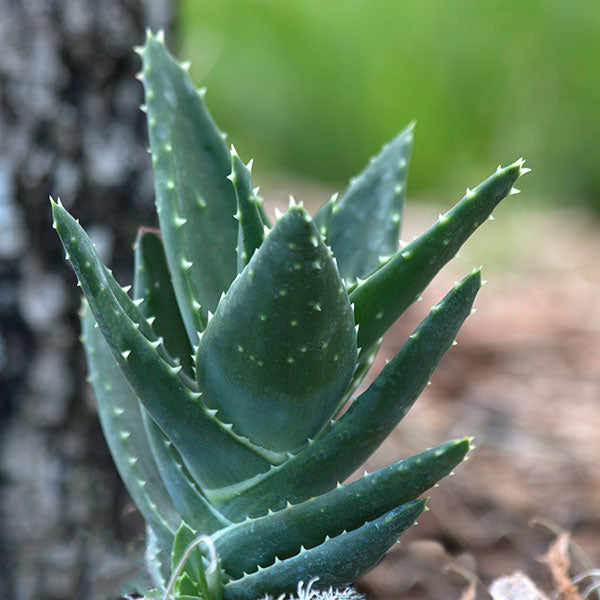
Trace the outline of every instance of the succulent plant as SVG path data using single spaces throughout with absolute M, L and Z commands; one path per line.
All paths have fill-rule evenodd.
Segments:
M 148 526 L 147 560 L 156 589 L 146 596 L 239 600 L 296 590 L 297 583 L 319 577 L 314 587 L 343 586 L 374 565 L 426 507 L 420 495 L 462 462 L 471 444 L 468 438 L 451 441 L 342 485 L 391 432 L 413 404 L 469 313 L 482 280 L 478 268 L 464 278 L 437 304 L 368 388 L 354 399 L 353 394 L 373 360 L 384 333 L 500 202 L 525 171 L 522 160 L 500 169 L 468 194 L 421 236 L 397 250 L 413 131 L 412 124 L 385 146 L 339 197 L 334 196 L 312 217 L 294 200 L 272 226 L 251 180 L 251 169 L 226 142 L 204 106 L 204 91 L 195 89 L 184 65 L 167 53 L 162 35 L 149 35 L 140 51 L 142 71 L 160 230 L 140 229 L 135 246 L 133 297 L 115 281 L 79 224 L 59 203 L 52 203 L 54 223 L 86 298 L 82 315 L 83 339 L 103 430 L 119 472 Z

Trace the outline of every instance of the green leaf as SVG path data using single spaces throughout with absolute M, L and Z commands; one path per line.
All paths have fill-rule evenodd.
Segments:
M 147 321 L 152 321 L 152 328 L 156 334 L 162 337 L 168 352 L 182 358 L 182 362 L 191 371 L 191 349 L 175 299 L 160 237 L 153 231 L 141 228 L 135 246 L 135 275 L 133 289 L 134 300 L 144 300 L 139 304 L 140 311 Z M 181 458 L 169 440 L 143 408 L 140 420 L 142 420 L 150 443 L 149 448 L 154 456 L 159 473 L 179 515 L 194 528 L 208 534 L 231 523 L 217 512 L 196 487 L 184 466 Z
M 171 557 L 171 572 L 174 573 L 185 554 L 187 549 L 199 535 L 184 522 L 182 522 L 175 537 Z M 181 572 L 182 574 L 186 574 L 195 582 L 202 586 L 206 587 L 202 554 L 200 547 L 196 547 L 191 553 L 187 559 Z
M 236 193 L 237 201 L 238 238 L 237 255 L 238 272 L 242 271 L 245 266 L 262 243 L 264 238 L 264 227 L 258 206 L 261 201 L 256 195 L 252 187 L 250 167 L 253 165 L 251 160 L 247 167 L 241 160 L 233 145 L 231 149 L 232 161 L 232 170 L 230 177 Z
M 172 556 L 172 576 L 177 576 L 177 588 L 182 597 L 187 594 L 207 600 L 222 600 L 222 590 L 221 567 L 218 555 L 210 557 L 211 551 L 208 552 L 210 561 L 204 559 L 207 542 L 214 549 L 211 539 L 204 536 L 200 536 L 183 522 L 175 538 Z M 184 565 L 180 571 L 184 576 L 177 575 L 180 565 Z
M 236 274 L 236 252 L 237 224 L 233 216 L 236 211 L 236 197 L 232 184 L 227 178 L 231 170 L 230 155 L 223 138 L 209 114 L 202 100 L 202 93 L 195 89 L 185 68 L 168 53 L 161 38 L 148 34 L 145 46 L 141 50 L 143 64 L 142 75 L 146 97 L 146 107 L 155 180 L 156 201 L 160 227 L 177 300 L 191 343 L 197 344 L 197 333 L 203 330 L 208 311 L 215 311 L 221 292 L 227 289 Z
M 54 224 L 69 257 L 92 312 L 101 329 L 119 367 L 153 419 L 174 444 L 196 482 L 203 488 L 220 487 L 244 480 L 253 475 L 267 470 L 273 460 L 279 457 L 255 446 L 229 429 L 208 410 L 199 399 L 199 394 L 186 387 L 178 376 L 179 368 L 174 368 L 162 359 L 156 349 L 161 341 L 148 338 L 142 334 L 142 323 L 146 323 L 135 304 L 125 295 L 120 302 L 128 301 L 128 314 L 124 311 L 112 291 L 116 284 L 101 262 L 91 242 L 83 230 L 62 206 L 53 203 Z
M 198 599 L 202 597 L 199 590 L 199 587 L 186 572 L 178 578 L 175 587 L 175 599 L 180 600 L 187 597 L 190 598 Z
M 221 420 L 236 423 L 241 433 L 257 444 L 278 451 L 296 448 L 318 433 L 327 422 L 353 375 L 357 353 L 353 314 L 347 295 L 327 248 L 319 241 L 320 236 L 307 213 L 295 204 L 276 224 L 248 265 L 223 298 L 201 339 L 196 362 L 197 378 L 208 406 L 218 409 Z
M 174 533 L 172 536 L 171 542 L 168 549 L 162 549 L 156 535 L 151 527 L 146 522 L 146 547 L 144 555 L 144 561 L 146 569 L 153 585 L 161 589 L 166 588 L 170 571 L 170 558 L 172 546 L 174 538 Z
M 351 180 L 350 186 L 333 206 L 329 231 L 329 242 L 337 260 L 342 278 L 349 283 L 353 282 L 359 277 L 363 277 L 379 265 L 380 257 L 394 254 L 397 249 L 403 209 L 408 168 L 412 146 L 414 124 L 410 124 L 382 149 L 359 175 Z
M 457 252 L 473 231 L 485 221 L 500 201 L 510 193 L 516 180 L 522 173 L 523 160 L 521 160 L 497 172 L 471 191 L 427 231 L 407 245 L 390 260 L 372 273 L 364 282 L 360 282 L 350 294 L 351 301 L 355 306 L 355 318 L 358 325 L 358 344 L 364 351 L 379 339 L 393 323 L 417 298 L 437 273 Z
M 258 195 L 259 187 L 255 187 L 253 191 L 256 199 L 256 206 L 258 211 L 260 215 L 263 226 L 268 229 L 272 229 L 272 225 L 265 211 L 264 206 L 263 198 Z
M 140 402 L 118 367 L 109 348 L 88 307 L 84 304 L 81 320 L 82 340 L 86 353 L 90 381 L 94 390 L 100 420 L 104 435 L 122 480 L 144 519 L 152 528 L 163 550 L 170 551 L 173 541 L 174 532 L 180 523 L 180 519 L 163 484 L 152 455 L 146 434 L 141 424 Z
M 315 577 L 320 577 L 315 587 L 324 588 L 347 585 L 378 562 L 387 550 L 407 528 L 412 525 L 425 508 L 425 501 L 419 500 L 398 507 L 352 531 L 342 533 L 309 550 L 302 549 L 296 556 L 283 560 L 276 560 L 274 564 L 266 568 L 227 583 L 224 587 L 224 600 L 254 600 L 265 594 L 274 595 L 295 591 L 298 581 L 306 582 Z
M 140 306 L 140 311 L 145 318 L 152 321 L 152 328 L 156 335 L 163 338 L 164 346 L 171 357 L 175 358 L 187 374 L 192 374 L 193 365 L 192 348 L 186 333 L 184 324 L 178 308 L 159 232 L 140 227 L 134 247 L 134 295 L 135 299 L 144 298 Z
M 216 493 L 210 498 L 219 504 L 219 510 L 234 521 L 244 517 L 263 515 L 267 506 L 276 511 L 283 508 L 287 502 L 296 503 L 331 490 L 338 481 L 343 481 L 370 456 L 396 426 L 418 397 L 445 352 L 452 344 L 460 327 L 471 311 L 473 301 L 481 283 L 479 271 L 475 271 L 454 287 L 430 313 L 366 391 L 352 404 L 348 410 L 317 439 L 281 465 L 272 467 L 270 471 L 249 481 L 220 491 L 220 498 Z
M 381 346 L 383 340 L 380 339 L 365 352 L 359 352 L 356 369 L 352 379 L 344 394 L 338 403 L 334 412 L 334 415 L 338 415 L 340 411 L 344 408 L 356 390 L 360 385 L 369 371 Z
M 455 466 L 463 460 L 470 447 L 468 438 L 449 442 L 388 466 L 372 474 L 366 474 L 360 479 L 324 494 L 255 519 L 249 519 L 217 532 L 213 538 L 225 572 L 235 578 L 242 577 L 244 572 L 252 572 L 258 564 L 263 567 L 272 563 L 277 556 L 280 560 L 299 553 L 302 544 L 309 549 L 323 542 L 327 536 L 335 537 L 345 530 L 350 531 L 406 502 L 416 498 L 442 478 L 450 473 Z
M 316 226 L 326 243 L 329 243 L 329 232 L 333 208 L 337 202 L 338 194 L 336 193 L 332 195 L 329 201 L 324 204 L 317 212 L 314 216 L 313 220 Z
M 173 445 L 149 416 L 146 411 L 143 420 L 160 475 L 178 512 L 184 520 L 196 530 L 206 534 L 210 534 L 232 523 L 218 512 L 203 495 L 194 483 Z

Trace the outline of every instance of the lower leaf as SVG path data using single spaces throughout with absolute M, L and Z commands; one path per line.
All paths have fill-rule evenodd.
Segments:
M 273 565 L 225 584 L 224 589 L 224 600 L 254 600 L 265 594 L 276 595 L 295 590 L 299 581 L 308 581 L 314 577 L 319 577 L 318 586 L 345 586 L 354 580 L 362 573 L 374 566 L 383 556 L 387 550 L 407 528 L 412 525 L 425 508 L 425 501 L 419 500 L 401 506 L 350 532 L 344 532 L 316 547 L 309 550 L 302 549 L 297 555 L 282 561 L 276 559 Z

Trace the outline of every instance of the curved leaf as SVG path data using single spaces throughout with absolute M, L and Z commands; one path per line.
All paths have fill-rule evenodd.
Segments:
M 381 337 L 393 323 L 417 298 L 441 268 L 453 257 L 468 238 L 490 215 L 499 202 L 511 193 L 513 183 L 523 173 L 521 160 L 497 172 L 471 191 L 445 215 L 441 215 L 437 223 L 406 246 L 392 258 L 375 271 L 364 281 L 359 283 L 351 293 L 350 298 L 355 305 L 355 318 L 358 325 L 358 345 L 365 351 Z
M 236 211 L 236 198 L 232 184 L 227 178 L 231 170 L 231 159 L 223 138 L 205 107 L 200 93 L 194 87 L 185 68 L 168 53 L 161 38 L 148 34 L 145 46 L 140 51 L 143 62 L 141 77 L 145 88 L 147 118 L 154 171 L 157 210 L 167 258 L 175 292 L 190 341 L 196 345 L 198 332 L 203 330 L 208 311 L 214 311 L 221 293 L 228 288 L 236 273 L 236 252 L 237 224 L 233 216 Z
M 219 510 L 233 520 L 264 514 L 267 506 L 276 511 L 283 508 L 287 502 L 296 503 L 331 490 L 338 481 L 343 481 L 370 456 L 396 426 L 418 397 L 445 352 L 452 344 L 460 327 L 471 311 L 474 298 L 481 285 L 480 272 L 476 271 L 456 285 L 430 313 L 366 391 L 351 405 L 349 409 L 318 438 L 281 465 L 271 467 L 268 472 L 249 481 L 211 493 L 211 500 L 219 505 Z
M 191 348 L 176 302 L 160 237 L 153 231 L 143 228 L 139 230 L 135 246 L 135 273 L 133 289 L 134 300 L 141 300 L 140 311 L 145 318 L 152 321 L 152 328 L 156 334 L 162 337 L 167 350 L 171 354 L 181 358 L 181 362 L 191 371 Z M 165 486 L 179 514 L 188 523 L 197 530 L 209 534 L 230 523 L 203 497 L 192 481 L 173 445 L 154 422 L 144 408 L 140 405 L 140 418 L 137 426 L 143 423 L 149 442 L 149 447 L 155 459 L 158 470 Z
M 230 177 L 235 190 L 237 201 L 238 238 L 237 255 L 238 272 L 240 273 L 264 240 L 264 227 L 259 208 L 261 201 L 253 190 L 250 170 L 252 161 L 245 165 L 241 160 L 233 146 L 231 150 L 232 160 L 232 170 Z
M 149 442 L 141 423 L 140 402 L 118 367 L 108 346 L 89 308 L 85 305 L 81 316 L 82 340 L 86 353 L 90 381 L 94 391 L 100 420 L 104 435 L 122 480 L 144 519 L 152 528 L 162 550 L 169 552 L 173 542 L 174 533 L 181 520 L 163 484 L 151 452 Z
M 360 479 L 321 495 L 255 519 L 248 519 L 217 532 L 213 538 L 224 569 L 233 578 L 242 577 L 244 572 L 251 572 L 259 565 L 264 567 L 272 563 L 276 557 L 283 559 L 297 554 L 303 544 L 307 549 L 323 542 L 327 536 L 334 537 L 344 530 L 350 531 L 406 502 L 416 498 L 442 478 L 450 473 L 455 466 L 463 460 L 470 447 L 468 438 L 449 442 L 388 466 L 372 474 L 366 474 Z
M 189 341 L 173 289 L 171 280 L 161 239 L 160 232 L 145 228 L 140 228 L 134 246 L 134 298 L 143 300 L 140 306 L 140 311 L 146 319 L 152 320 L 152 329 L 158 336 L 162 337 L 166 351 L 182 365 L 185 372 L 191 375 L 193 367 L 192 347 Z
M 55 226 L 79 280 L 92 312 L 100 327 L 119 367 L 153 419 L 174 444 L 197 483 L 203 487 L 218 487 L 247 479 L 251 475 L 265 471 L 279 457 L 253 445 L 247 440 L 235 434 L 212 414 L 198 399 L 199 394 L 186 387 L 178 377 L 179 368 L 174 368 L 162 359 L 156 349 L 161 341 L 148 339 L 141 332 L 141 323 L 145 321 L 138 308 L 126 295 L 121 301 L 129 301 L 128 312 L 135 315 L 135 321 L 124 311 L 111 290 L 116 282 L 109 283 L 110 275 L 102 264 L 91 242 L 83 230 L 64 208 L 54 203 L 52 207 Z
M 352 179 L 349 187 L 332 207 L 331 219 L 328 231 L 328 239 L 338 263 L 341 276 L 349 283 L 353 282 L 369 273 L 379 265 L 380 257 L 393 255 L 397 251 L 399 234 L 402 218 L 408 168 L 412 146 L 414 124 L 410 124 L 385 146 L 377 156 L 373 157 L 365 169 L 356 177 Z
M 295 590 L 299 581 L 306 582 L 315 577 L 320 577 L 315 587 L 344 586 L 355 580 L 358 576 L 372 567 L 380 560 L 386 551 L 408 527 L 412 526 L 425 507 L 425 501 L 418 500 L 398 507 L 350 532 L 344 532 L 309 550 L 302 549 L 296 556 L 283 560 L 276 560 L 273 565 L 230 582 L 224 586 L 224 600 L 254 600 L 265 594 L 274 595 Z
M 143 422 L 157 466 L 158 470 L 166 488 L 181 518 L 196 530 L 208 535 L 232 523 L 217 511 L 195 486 L 180 457 L 173 445 L 154 422 L 144 409 Z
M 321 207 L 314 216 L 313 220 L 317 228 L 327 244 L 329 244 L 329 232 L 333 208 L 337 202 L 338 194 L 336 193 L 331 196 L 330 200 Z
M 147 524 L 146 529 L 146 547 L 144 557 L 145 565 L 153 585 L 157 586 L 162 589 L 166 587 L 170 571 L 170 563 L 169 559 L 173 542 L 168 550 L 161 549 L 156 536 L 151 527 Z
M 327 249 L 319 240 L 319 234 L 305 211 L 294 205 L 276 224 L 250 262 L 220 302 L 200 341 L 196 364 L 198 382 L 208 405 L 217 409 L 222 420 L 235 423 L 241 433 L 257 444 L 278 451 L 296 448 L 318 433 L 327 422 L 354 373 L 357 349 L 353 315 L 348 297 Z

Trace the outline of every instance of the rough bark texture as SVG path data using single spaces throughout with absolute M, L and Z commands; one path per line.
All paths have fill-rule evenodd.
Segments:
M 130 247 L 137 223 L 153 224 L 152 187 L 144 121 L 139 109 L 141 86 L 133 77 L 140 64 L 131 47 L 143 41 L 145 26 L 169 28 L 173 11 L 169 0 L 0 0 L 0 597 L 18 600 L 107 599 L 131 573 L 133 557 L 142 545 L 142 526 L 119 480 L 103 440 L 90 393 L 84 381 L 84 362 L 78 342 L 77 301 L 74 277 L 64 261 L 57 237 L 50 227 L 49 194 L 56 195 L 79 216 L 118 275 L 130 271 Z

